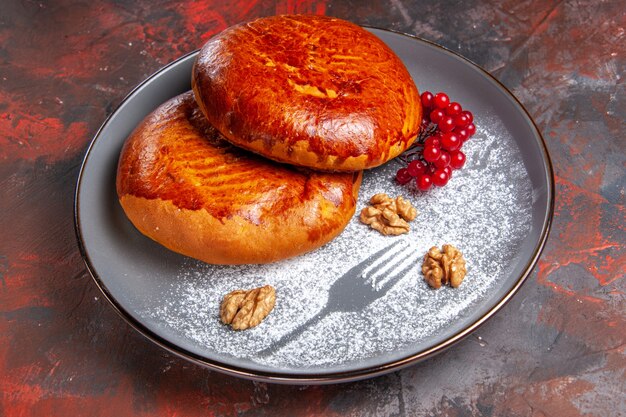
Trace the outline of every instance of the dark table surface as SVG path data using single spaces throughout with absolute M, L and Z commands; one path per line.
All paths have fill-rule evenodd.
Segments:
M 614 416 L 626 414 L 625 214 L 626 24 L 624 1 L 550 1 L 460 2 L 283 0 L 198 1 L 186 3 L 171 1 L 84 0 L 28 1 L 7 0 L 0 6 L 0 359 L 0 416 L 61 415 L 188 415 L 391 416 L 395 415 L 502 416 Z M 471 59 L 503 82 L 527 108 L 544 135 L 555 167 L 557 200 L 553 227 L 544 254 L 527 282 L 513 300 L 476 332 L 439 356 L 397 372 L 366 381 L 328 386 L 286 386 L 251 382 L 210 371 L 165 352 L 128 326 L 108 304 L 90 278 L 78 250 L 73 225 L 73 193 L 83 155 L 98 127 L 132 88 L 161 66 L 201 46 L 208 37 L 237 22 L 279 13 L 315 13 L 332 15 L 359 23 L 406 32 L 439 43 Z

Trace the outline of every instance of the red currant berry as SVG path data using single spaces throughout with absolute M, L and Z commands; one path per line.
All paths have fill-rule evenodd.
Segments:
M 401 168 L 397 171 L 396 176 L 396 180 L 400 185 L 404 185 L 408 183 L 413 177 L 409 174 L 409 172 L 407 168 Z
M 450 166 L 454 169 L 459 169 L 463 167 L 465 163 L 466 159 L 465 155 L 462 151 L 458 150 L 457 150 L 455 151 L 450 152 Z
M 453 118 L 450 116 L 445 115 L 437 122 L 438 128 L 443 132 L 451 132 L 454 128 L 455 126 Z
M 423 107 L 425 108 L 429 108 L 433 107 L 433 102 L 434 96 L 430 91 L 426 91 L 421 94 L 421 102 Z
M 446 108 L 450 102 L 449 98 L 445 93 L 441 92 L 440 92 L 435 95 L 435 96 L 433 101 L 436 108 L 442 109 L 442 110 Z
M 453 170 L 452 169 L 450 166 L 447 166 L 443 168 L 443 172 L 444 170 L 448 175 L 448 179 L 451 179 Z
M 435 134 L 430 136 L 425 140 L 424 145 L 425 148 L 430 146 L 438 148 L 442 147 L 441 146 L 441 138 L 439 135 Z
M 422 174 L 426 171 L 427 166 L 426 165 L 423 161 L 419 160 L 413 160 L 408 164 L 407 168 L 408 172 L 412 177 L 416 177 Z
M 466 129 L 468 133 L 468 138 L 472 136 L 476 133 L 476 128 L 474 124 L 472 123 L 470 123 L 466 128 Z
M 446 114 L 450 116 L 454 116 L 458 115 L 462 112 L 462 108 L 460 104 L 457 102 L 452 102 L 447 106 L 445 110 Z
M 428 147 L 424 147 L 423 154 L 424 159 L 428 162 L 433 162 L 440 158 L 441 154 L 441 149 L 437 147 L 431 146 L 426 146 Z
M 451 151 L 458 149 L 462 144 L 460 139 L 458 135 L 452 132 L 448 132 L 443 134 L 441 140 L 441 147 L 446 150 Z
M 445 151 L 442 151 L 441 154 L 440 158 L 434 162 L 434 165 L 438 168 L 443 168 L 447 167 L 450 163 L 451 158 L 449 153 Z
M 461 113 L 463 114 L 467 117 L 469 121 L 468 123 L 472 123 L 474 119 L 473 116 L 473 115 L 470 111 L 466 110 Z
M 461 142 L 461 144 L 465 142 L 469 137 L 469 134 L 466 128 L 458 128 L 458 127 L 453 130 L 453 131 L 459 138 Z
M 434 109 L 430 114 L 430 120 L 434 123 L 438 123 L 445 115 L 444 111 L 440 109 Z
M 470 122 L 470 120 L 466 114 L 464 114 L 465 112 L 456 115 L 454 120 L 457 127 L 461 127 L 462 128 L 467 126 Z
M 432 181 L 435 186 L 442 187 L 446 185 L 447 184 L 449 180 L 449 176 L 445 170 L 443 169 L 440 169 L 436 170 L 432 177 Z
M 421 191 L 426 191 L 431 188 L 433 181 L 431 176 L 427 174 L 426 174 L 419 176 L 416 180 L 416 184 L 417 188 Z

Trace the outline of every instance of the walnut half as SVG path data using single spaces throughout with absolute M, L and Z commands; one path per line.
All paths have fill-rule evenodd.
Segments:
M 236 290 L 225 295 L 220 307 L 220 319 L 225 324 L 229 324 L 235 330 L 244 330 L 258 325 L 271 311 L 275 304 L 275 289 L 269 285 L 249 290 Z
M 409 229 L 408 221 L 414 220 L 418 213 L 409 201 L 400 196 L 394 199 L 390 198 L 387 194 L 379 193 L 371 197 L 370 202 L 371 206 L 366 207 L 361 211 L 360 218 L 361 222 L 370 226 L 384 235 L 398 235 L 408 233 Z
M 452 245 L 444 244 L 441 250 L 435 246 L 431 248 L 425 256 L 422 267 L 422 271 L 425 279 L 430 286 L 436 289 L 440 288 L 442 284 L 448 284 L 455 288 L 460 286 L 466 274 L 466 262 L 461 252 Z

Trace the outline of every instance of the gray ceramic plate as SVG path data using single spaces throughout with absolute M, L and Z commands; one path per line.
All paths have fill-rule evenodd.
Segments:
M 398 165 L 394 162 L 365 173 L 357 210 L 361 209 L 373 193 L 405 194 L 421 212 L 408 235 L 397 238 L 382 237 L 354 219 L 337 239 L 312 253 L 271 265 L 228 267 L 206 265 L 171 252 L 138 233 L 124 216 L 115 194 L 115 175 L 118 156 L 126 137 L 142 119 L 164 101 L 189 89 L 194 52 L 163 68 L 135 89 L 102 126 L 87 152 L 77 185 L 75 212 L 77 236 L 86 264 L 97 285 L 116 309 L 134 328 L 162 347 L 195 362 L 234 375 L 275 382 L 318 383 L 352 380 L 389 372 L 435 354 L 472 332 L 514 295 L 532 269 L 546 240 L 552 214 L 554 188 L 551 164 L 542 137 L 521 104 L 490 75 L 467 60 L 435 44 L 401 34 L 375 29 L 369 29 L 387 43 L 406 64 L 420 90 L 444 91 L 474 113 L 479 133 L 464 145 L 469 160 L 463 170 L 455 172 L 448 186 L 425 193 L 396 185 L 392 179 Z M 222 295 L 236 288 L 251 288 L 268 283 L 277 287 L 277 307 L 259 327 L 243 332 L 234 332 L 219 323 L 218 308 Z M 420 272 L 421 257 L 430 246 L 453 243 L 465 252 L 469 274 L 459 289 L 430 290 Z

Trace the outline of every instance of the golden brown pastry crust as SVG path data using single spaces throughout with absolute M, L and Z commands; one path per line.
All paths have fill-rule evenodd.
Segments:
M 146 118 L 127 140 L 120 156 L 117 174 L 117 191 L 121 205 L 131 222 L 144 234 L 174 251 L 214 264 L 266 263 L 293 256 L 312 250 L 331 240 L 342 231 L 354 213 L 357 195 L 361 180 L 361 173 L 334 174 L 314 172 L 276 163 L 232 146 L 207 122 L 194 101 L 192 93 L 188 92 L 165 103 Z
M 330 171 L 352 171 L 375 167 L 400 154 L 415 140 L 421 120 L 421 104 L 417 88 L 400 59 L 377 37 L 356 25 L 342 20 L 323 16 L 296 15 L 263 18 L 229 28 L 208 41 L 201 50 L 193 69 L 192 84 L 196 99 L 206 117 L 232 143 L 278 161 Z

